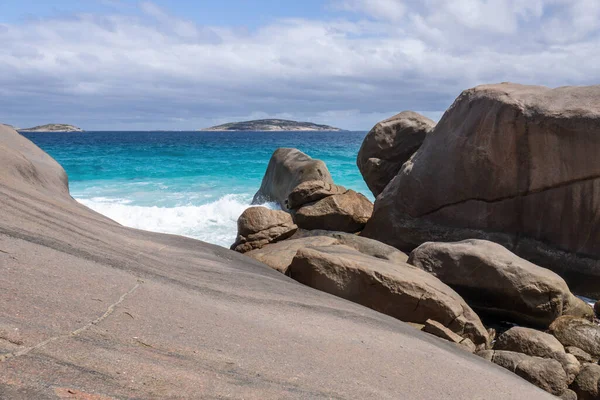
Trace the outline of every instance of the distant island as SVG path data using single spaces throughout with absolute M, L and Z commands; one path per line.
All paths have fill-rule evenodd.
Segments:
M 228 123 L 204 129 L 200 129 L 200 131 L 342 131 L 342 129 L 326 125 L 315 124 L 308 122 L 300 122 L 288 120 L 276 119 L 263 119 L 261 120 L 246 121 L 240 122 Z
M 78 127 L 72 125 L 64 124 L 48 124 L 25 129 L 18 129 L 19 132 L 84 132 L 84 130 Z

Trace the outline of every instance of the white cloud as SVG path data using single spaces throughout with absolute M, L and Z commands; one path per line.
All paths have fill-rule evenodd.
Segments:
M 554 86 L 598 82 L 600 4 L 595 0 L 533 0 L 526 3 L 516 0 L 488 0 L 426 1 L 357 0 L 334 3 L 358 14 L 351 20 L 278 20 L 254 30 L 204 26 L 174 17 L 151 2 L 140 5 L 142 16 L 120 15 L 85 15 L 33 20 L 18 24 L 0 24 L 0 120 L 22 126 L 40 122 L 64 120 L 90 128 L 133 127 L 140 129 L 161 128 L 191 129 L 234 118 L 242 119 L 257 115 L 308 119 L 349 128 L 369 129 L 378 119 L 406 109 L 415 109 L 439 115 L 462 89 L 485 82 L 516 81 Z

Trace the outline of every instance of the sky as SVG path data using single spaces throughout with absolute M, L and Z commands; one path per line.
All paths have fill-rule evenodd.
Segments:
M 70 123 L 88 130 L 194 130 L 226 122 L 266 118 L 281 118 L 323 123 L 351 130 L 368 130 L 377 122 L 405 110 L 413 110 L 437 120 L 463 90 L 481 84 L 507 81 L 548 86 L 600 84 L 600 0 L 259 0 L 162 0 L 146 1 L 124 0 L 0 0 L 0 122 L 22 127 L 51 123 Z

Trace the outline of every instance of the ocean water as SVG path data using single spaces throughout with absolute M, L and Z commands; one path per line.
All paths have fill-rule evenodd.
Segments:
M 49 133 L 23 133 L 31 140 L 57 160 L 65 169 L 69 177 L 71 195 L 85 205 L 126 226 L 158 232 L 183 235 L 227 247 L 235 240 L 237 218 L 249 206 L 254 193 L 258 190 L 272 152 L 279 147 L 295 147 L 313 157 L 325 161 L 336 183 L 364 194 L 373 200 L 355 164 L 356 156 L 366 132 L 93 132 Z M 265 204 L 273 209 L 277 205 Z

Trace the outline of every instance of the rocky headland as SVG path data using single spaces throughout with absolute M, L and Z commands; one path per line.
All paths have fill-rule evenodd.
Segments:
M 84 132 L 84 130 L 78 127 L 72 125 L 66 124 L 45 124 L 47 125 L 35 126 L 37 127 L 18 129 L 19 132 Z
M 414 112 L 403 112 L 376 125 L 367 135 L 357 157 L 357 164 L 376 200 L 374 206 L 364 196 L 335 184 L 325 164 L 295 149 L 277 149 L 272 157 L 254 202 L 271 201 L 279 203 L 283 212 L 258 206 L 249 209 L 238 219 L 238 240 L 232 248 L 305 285 L 364 306 L 409 324 L 417 331 L 424 332 L 509 371 L 549 393 L 564 399 L 600 399 L 600 347 L 599 302 L 593 307 L 575 295 L 600 298 L 600 237 L 597 218 L 599 173 L 594 154 L 600 150 L 600 86 L 555 89 L 509 84 L 480 86 L 463 92 L 438 124 Z
M 342 131 L 342 129 L 326 125 L 317 124 L 308 122 L 301 122 L 279 119 L 264 119 L 258 120 L 247 121 L 228 123 L 208 128 L 201 129 L 201 131 Z

